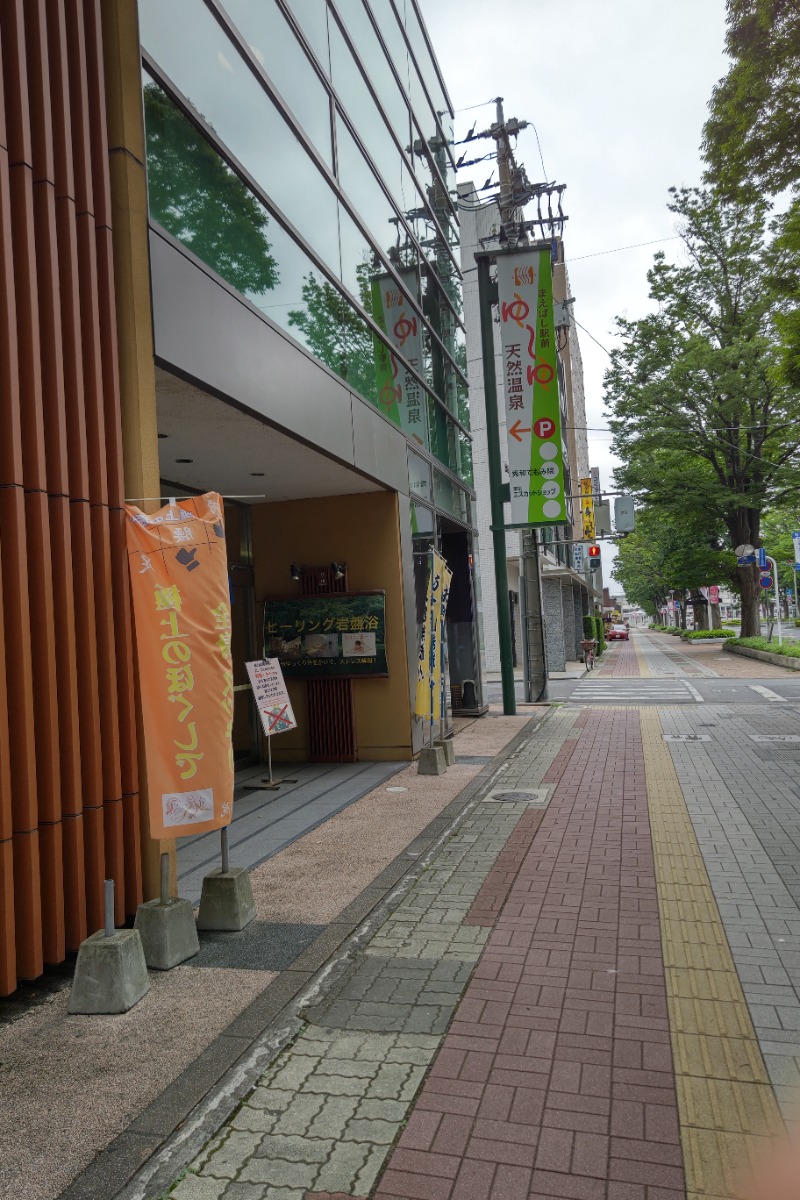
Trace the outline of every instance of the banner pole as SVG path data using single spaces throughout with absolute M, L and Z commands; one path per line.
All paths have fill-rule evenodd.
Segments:
M 229 849 L 228 826 L 221 827 L 221 870 L 222 874 L 229 874 Z

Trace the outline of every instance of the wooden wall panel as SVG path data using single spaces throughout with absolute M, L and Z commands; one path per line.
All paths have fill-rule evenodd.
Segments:
M 102 924 L 103 878 L 115 879 L 118 922 L 132 915 L 142 895 L 131 623 L 122 511 L 122 443 L 108 155 L 99 3 L 91 0 L 0 0 L 0 461 L 0 995 L 12 991 L 19 977 L 35 977 Z

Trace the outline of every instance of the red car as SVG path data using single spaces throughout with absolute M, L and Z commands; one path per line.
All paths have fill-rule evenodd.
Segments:
M 623 624 L 612 624 L 609 628 L 606 635 L 607 641 L 616 640 L 629 640 L 629 632 L 627 627 Z

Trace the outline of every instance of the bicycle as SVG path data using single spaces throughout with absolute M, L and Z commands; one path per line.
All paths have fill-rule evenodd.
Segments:
M 583 651 L 583 661 L 584 665 L 587 670 L 593 670 L 595 662 L 595 648 L 596 644 L 595 640 L 585 640 L 581 642 L 581 647 Z

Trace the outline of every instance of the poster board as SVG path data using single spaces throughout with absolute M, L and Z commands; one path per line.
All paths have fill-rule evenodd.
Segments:
M 264 656 L 278 659 L 285 679 L 304 679 L 388 677 L 385 629 L 385 591 L 354 593 L 326 593 L 308 596 L 270 598 L 265 601 L 264 620 Z
M 245 663 L 251 684 L 254 698 L 265 736 L 269 737 L 296 728 L 297 724 L 279 662 L 276 658 L 261 659 Z

